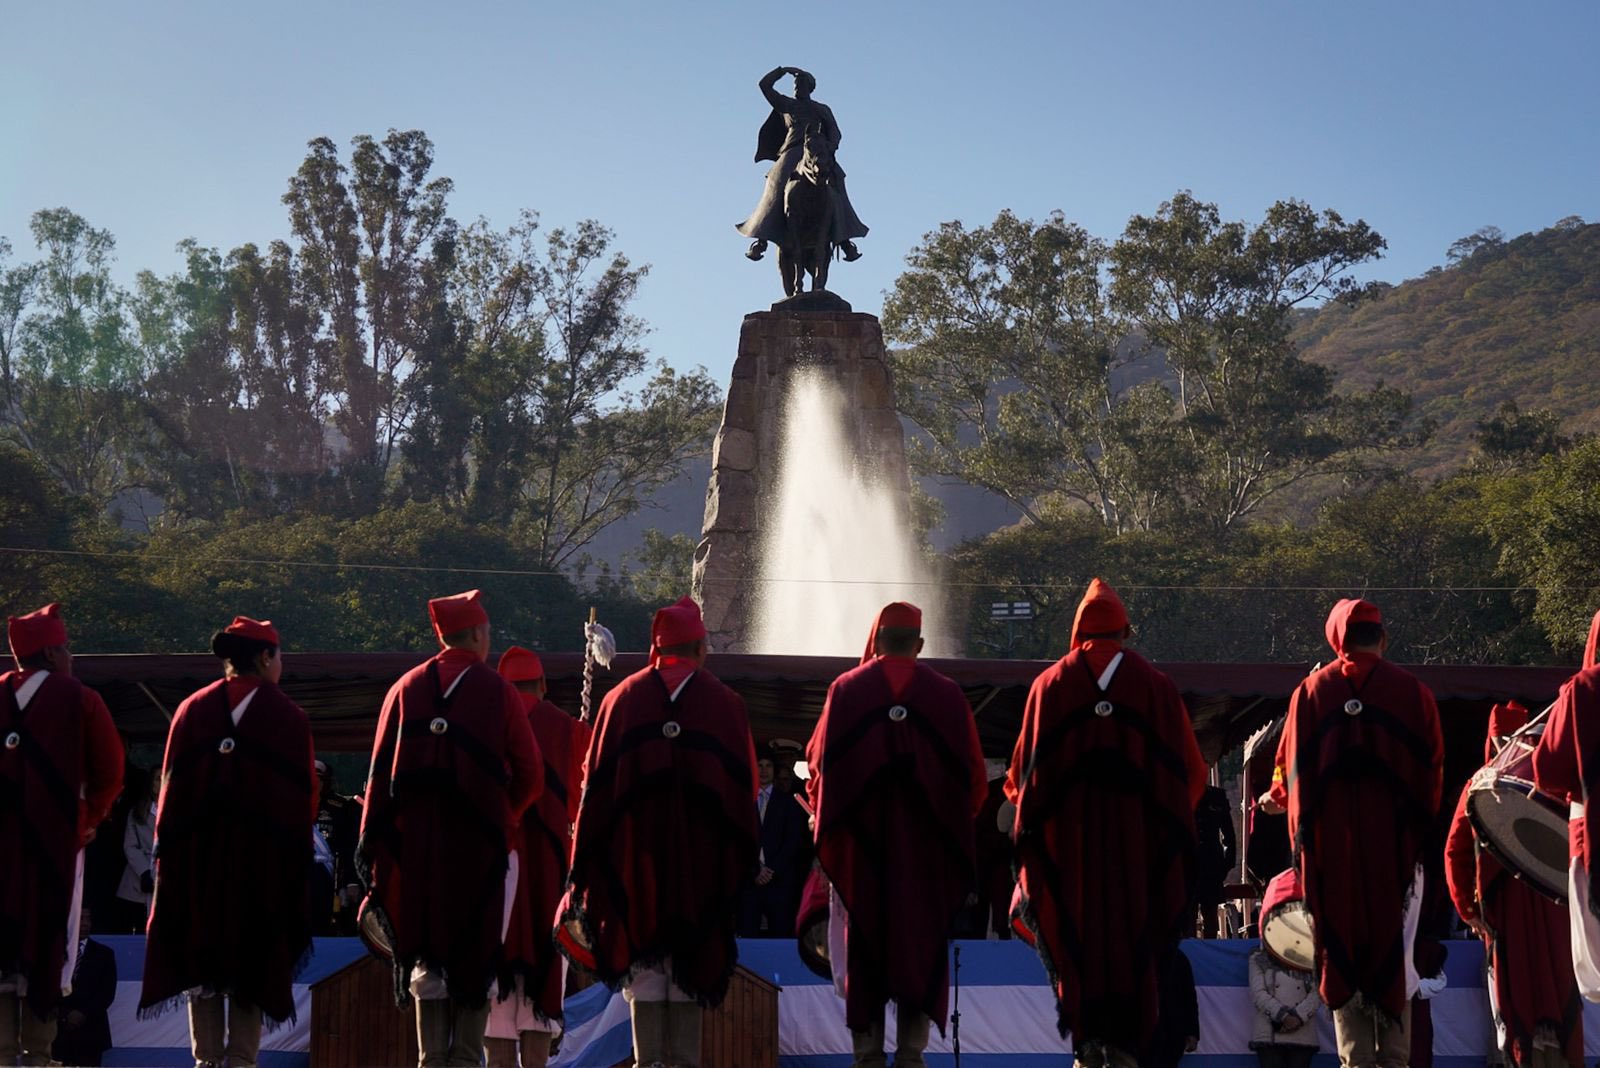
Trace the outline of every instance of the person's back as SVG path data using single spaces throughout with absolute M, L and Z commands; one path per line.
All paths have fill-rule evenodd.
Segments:
M 122 787 L 124 750 L 106 706 L 96 693 L 72 678 L 67 631 L 56 603 L 32 613 L 8 619 L 7 632 L 17 671 L 0 674 L 0 888 L 0 1063 L 21 1056 L 25 1063 L 48 1063 L 64 981 L 76 963 L 78 911 L 83 892 L 84 847 Z
M 1150 1040 L 1158 1015 L 1160 973 L 1184 929 L 1195 846 L 1193 812 L 1205 784 L 1205 770 L 1182 699 L 1169 679 L 1121 642 L 1130 632 L 1125 611 L 1112 589 L 1096 578 L 1078 611 L 1070 652 L 1034 680 L 1007 779 L 1007 796 L 1016 804 L 1015 837 L 1020 894 L 1013 919 L 1030 933 L 1056 990 L 1061 1033 L 1070 1032 L 1089 1062 L 1129 1063 Z
M 1328 639 L 1339 658 L 1308 677 L 1294 693 L 1279 750 L 1283 781 L 1273 793 L 1287 801 L 1291 838 L 1297 843 L 1302 882 L 1316 934 L 1321 996 L 1334 1012 L 1342 1056 L 1351 1064 L 1405 1063 L 1403 1034 L 1416 979 L 1410 951 L 1422 895 L 1420 854 L 1437 815 L 1442 785 L 1443 743 L 1434 698 L 1415 677 L 1381 657 L 1387 641 L 1378 609 L 1366 602 L 1349 600 L 1338 603 L 1328 621 Z
M 571 871 L 559 916 L 563 951 L 606 983 L 622 987 L 631 1009 L 636 1064 L 697 1064 L 704 1006 L 717 1006 L 726 994 L 736 963 L 735 921 L 738 890 L 756 870 L 757 846 L 755 750 L 742 700 L 704 668 L 706 631 L 697 604 L 685 597 L 654 615 L 651 665 L 625 679 L 602 700 L 585 766 L 585 789 L 575 825 Z
M 357 858 L 369 892 L 364 907 L 388 936 L 393 951 L 397 1002 L 415 998 L 421 1063 L 481 1062 L 490 990 L 501 949 L 514 822 L 543 789 L 543 762 L 515 690 L 483 661 L 489 646 L 489 620 L 477 590 L 428 602 L 441 653 L 408 672 L 391 688 L 378 722 Z
M 816 816 L 817 859 L 841 901 L 847 918 L 846 1017 L 856 1045 L 856 1065 L 882 1064 L 884 1004 L 892 999 L 898 1008 L 897 1064 L 919 1065 L 930 1019 L 943 1029 L 946 1011 L 946 941 L 959 909 L 976 885 L 974 817 L 986 797 L 986 777 L 975 721 L 962 691 L 953 681 L 913 659 L 921 647 L 919 612 L 912 606 L 896 602 L 881 612 L 862 664 L 834 681 L 806 752 L 811 771 L 807 786 Z

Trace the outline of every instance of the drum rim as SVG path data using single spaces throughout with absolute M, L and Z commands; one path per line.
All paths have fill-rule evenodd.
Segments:
M 1477 843 L 1487 852 L 1512 876 L 1560 905 L 1567 905 L 1567 871 L 1554 868 L 1554 878 L 1549 880 L 1525 871 L 1522 865 L 1511 857 L 1499 843 L 1495 835 L 1486 830 L 1483 820 L 1473 802 L 1473 797 L 1469 794 L 1466 806 L 1468 820 L 1472 827 Z M 1529 793 L 1516 792 L 1555 817 L 1560 815 L 1552 806 L 1559 803 L 1535 790 Z M 1561 820 L 1562 833 L 1565 834 L 1566 820 Z M 1488 788 L 1480 788 L 1476 792 L 1486 792 Z

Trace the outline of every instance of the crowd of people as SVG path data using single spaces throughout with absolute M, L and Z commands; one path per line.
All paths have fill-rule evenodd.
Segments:
M 99 1063 L 116 964 L 87 933 L 102 904 L 85 900 L 85 851 L 120 846 L 123 863 L 110 906 L 118 923 L 147 931 L 140 1014 L 186 1009 L 196 1065 L 255 1065 L 263 1026 L 294 1019 L 293 985 L 318 931 L 360 932 L 392 962 L 396 1003 L 413 1009 L 421 1065 L 545 1065 L 560 1029 L 569 963 L 621 991 L 630 1007 L 635 1063 L 650 1068 L 698 1066 L 704 1010 L 725 997 L 743 936 L 794 937 L 841 994 L 856 1066 L 886 1065 L 887 1006 L 895 1006 L 895 1065 L 922 1066 L 931 1031 L 948 1025 L 947 938 L 1000 925 L 1035 947 L 1054 991 L 1058 1029 L 1090 1068 L 1174 1065 L 1200 1038 L 1193 975 L 1178 943 L 1211 917 L 1236 850 L 1229 804 L 1213 786 L 1176 686 L 1128 645 L 1131 621 L 1115 591 L 1096 578 L 1077 609 L 1067 654 L 1033 681 L 1014 749 L 998 774 L 985 757 L 962 689 L 922 661 L 921 612 L 897 601 L 872 620 L 860 664 L 834 681 L 807 745 L 756 748 L 742 699 L 706 669 L 706 628 L 689 597 L 655 613 L 649 663 L 607 692 L 591 727 L 549 702 L 539 655 L 513 646 L 490 668 L 490 616 L 477 590 L 428 602 L 440 651 L 395 682 L 380 712 L 363 797 L 343 798 L 314 751 L 309 718 L 280 688 L 283 641 L 270 622 L 239 616 L 212 637 L 222 675 L 177 707 L 159 772 L 134 776 L 103 700 L 73 679 L 66 627 L 55 604 L 8 621 L 15 666 L 0 687 L 0 1064 Z M 1316 1046 L 1316 1015 L 1328 1008 L 1343 1065 L 1405 1065 L 1426 1017 L 1413 1009 L 1443 965 L 1419 924 L 1426 896 L 1445 894 L 1489 947 L 1490 989 L 1504 1055 L 1518 1064 L 1582 1063 L 1578 993 L 1600 997 L 1584 803 L 1587 761 L 1600 759 L 1600 675 L 1592 639 L 1585 667 L 1561 692 L 1534 763 L 1541 789 L 1573 806 L 1571 913 L 1508 876 L 1458 809 L 1445 850 L 1446 886 L 1423 877 L 1442 798 L 1443 740 L 1434 698 L 1416 678 L 1383 658 L 1388 638 L 1377 606 L 1346 599 L 1328 617 L 1327 638 L 1337 656 L 1293 693 L 1263 811 L 1286 813 L 1294 879 L 1315 929 L 1315 962 L 1297 969 L 1267 946 L 1249 959 L 1255 1048 L 1265 1068 L 1303 1068 Z M 1506 705 L 1491 722 L 1489 756 L 1527 711 Z M 119 835 L 92 842 L 120 793 L 126 797 Z M 981 873 L 999 848 L 1016 874 L 991 887 Z

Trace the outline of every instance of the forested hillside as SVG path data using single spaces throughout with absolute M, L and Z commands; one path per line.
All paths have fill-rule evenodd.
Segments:
M 1562 418 L 1561 430 L 1567 434 L 1600 431 L 1600 382 L 1595 373 L 1600 354 L 1600 226 L 1572 217 L 1542 231 L 1506 240 L 1492 226 L 1454 244 L 1449 266 L 1392 287 L 1380 287 L 1371 299 L 1351 305 L 1335 302 L 1304 316 L 1300 336 L 1305 356 L 1336 371 L 1342 392 L 1365 390 L 1380 380 L 1408 389 L 1420 413 L 1438 424 L 1431 440 L 1404 464 L 1419 475 L 1438 475 L 1461 465 L 1477 430 L 1505 401 L 1515 401 L 1523 410 L 1547 408 Z

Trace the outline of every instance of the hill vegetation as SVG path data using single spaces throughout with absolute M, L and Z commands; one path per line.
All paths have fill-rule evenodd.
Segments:
M 1303 357 L 1336 371 L 1341 392 L 1366 390 L 1381 380 L 1408 389 L 1418 412 L 1436 424 L 1432 438 L 1403 463 L 1413 473 L 1430 478 L 1461 467 L 1480 423 L 1488 420 L 1508 401 L 1525 410 L 1547 409 L 1561 419 L 1563 432 L 1577 434 L 1600 432 L 1600 385 L 1594 374 L 1600 354 L 1600 227 L 1572 216 L 1547 229 L 1508 239 L 1491 226 L 1452 245 L 1449 265 L 1403 283 L 1369 290 L 1367 299 L 1353 303 L 1335 302 L 1301 315 L 1297 334 Z

